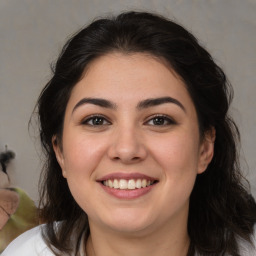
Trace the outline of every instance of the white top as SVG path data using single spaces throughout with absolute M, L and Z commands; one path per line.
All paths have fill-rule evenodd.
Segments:
M 36 227 L 25 232 L 19 236 L 13 241 L 11 242 L 1 255 L 2 256 L 55 256 L 52 251 L 48 247 L 43 239 L 41 230 L 44 225 L 41 225 Z M 84 256 L 86 256 L 83 246 L 80 246 L 79 255 Z M 61 255 L 66 256 L 73 256 L 74 254 L 69 255 L 63 254 Z
M 41 234 L 41 230 L 42 226 L 38 226 L 24 233 L 14 240 L 6 249 L 1 255 L 2 256 L 55 256 L 52 252 L 47 246 L 44 241 Z M 252 240 L 254 245 L 253 249 L 247 242 L 241 241 L 240 242 L 240 252 L 241 256 L 256 256 L 256 226 L 255 224 L 254 233 Z M 84 251 L 83 246 L 81 246 L 79 252 L 81 256 L 86 256 Z M 68 256 L 74 256 L 72 255 L 74 254 L 70 255 Z M 63 256 L 65 256 L 64 253 Z

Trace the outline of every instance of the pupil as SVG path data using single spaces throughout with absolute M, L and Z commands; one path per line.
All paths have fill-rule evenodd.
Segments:
M 163 125 L 164 123 L 164 119 L 160 117 L 161 118 L 157 117 L 156 117 L 153 122 L 155 126 L 156 125 Z
M 101 125 L 103 123 L 103 119 L 100 117 L 96 117 L 95 119 L 94 117 L 93 124 L 96 125 Z

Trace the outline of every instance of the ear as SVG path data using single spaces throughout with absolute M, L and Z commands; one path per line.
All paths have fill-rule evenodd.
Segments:
M 216 131 L 213 127 L 205 133 L 203 140 L 201 143 L 199 153 L 198 173 L 199 174 L 203 173 L 207 168 L 213 157 L 214 153 L 214 144 L 216 136 Z
M 55 154 L 57 161 L 59 164 L 62 170 L 62 174 L 64 178 L 66 178 L 65 163 L 63 153 L 62 146 L 61 148 L 60 142 L 55 134 L 52 138 L 52 144 Z

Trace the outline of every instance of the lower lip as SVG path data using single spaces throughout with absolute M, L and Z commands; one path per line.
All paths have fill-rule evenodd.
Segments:
M 144 188 L 130 190 L 128 189 L 120 190 L 122 189 L 116 189 L 105 186 L 101 183 L 99 183 L 104 190 L 104 191 L 113 196 L 119 199 L 135 199 L 140 197 L 148 193 L 154 188 L 156 184 L 154 184 Z

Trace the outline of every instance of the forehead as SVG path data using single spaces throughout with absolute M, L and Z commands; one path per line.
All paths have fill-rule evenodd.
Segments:
M 167 62 L 159 58 L 147 54 L 137 53 L 133 54 L 111 53 L 100 57 L 91 62 L 87 68 L 81 80 L 73 88 L 70 100 L 73 104 L 83 97 L 91 97 L 106 98 L 112 101 L 136 101 L 146 98 L 170 96 L 180 98 L 186 98 L 186 100 L 191 100 L 186 87 L 186 86 L 182 80 L 167 63 Z

